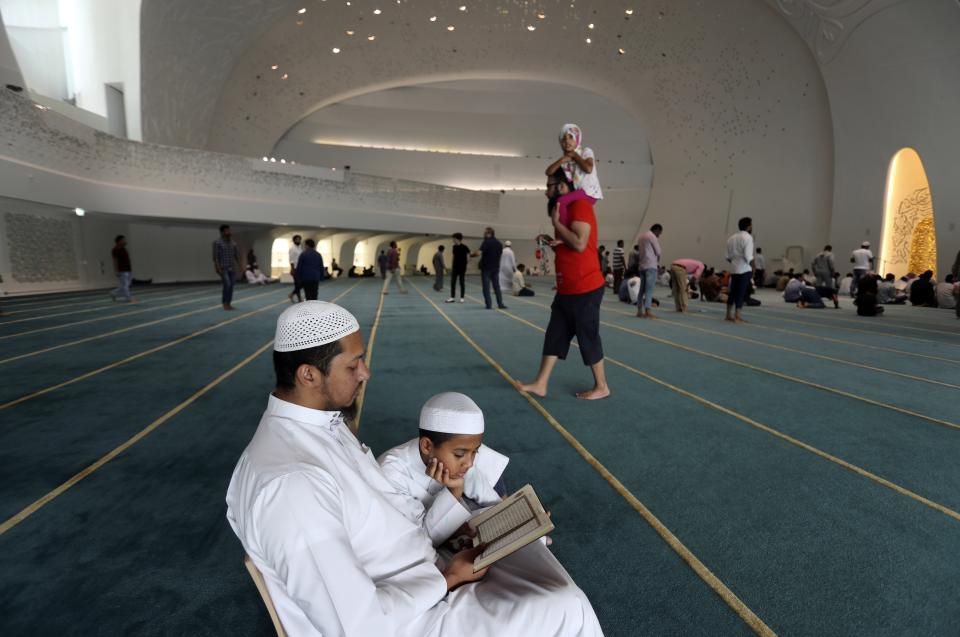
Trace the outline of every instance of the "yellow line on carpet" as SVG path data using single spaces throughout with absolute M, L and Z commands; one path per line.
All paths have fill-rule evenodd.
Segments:
M 750 321 L 751 329 L 756 328 L 769 331 L 780 332 L 794 336 L 801 336 L 805 339 L 814 339 L 843 345 L 869 349 L 930 360 L 935 360 L 952 364 L 960 365 L 960 360 L 913 352 L 899 349 L 848 341 L 805 332 L 801 334 L 794 330 L 774 327 Z M 689 312 L 686 314 L 692 318 L 708 321 L 715 322 L 716 318 L 712 316 L 703 316 L 698 313 Z
M 939 330 L 912 326 L 907 324 L 895 322 L 898 317 L 885 315 L 882 317 L 877 317 L 883 322 L 877 322 L 879 327 L 886 326 L 897 329 L 910 330 L 941 335 L 943 334 L 943 329 Z M 838 322 L 862 324 L 861 320 L 846 318 L 827 314 L 807 315 L 814 320 L 807 324 L 824 327 L 832 326 L 832 323 Z M 777 307 L 765 306 L 768 311 L 779 316 L 786 314 L 789 310 L 784 307 Z M 827 318 L 826 322 L 817 321 L 820 318 Z M 960 343 L 948 343 L 949 345 L 960 346 Z M 933 342 L 944 343 L 936 341 L 930 341 Z M 927 339 L 918 339 L 919 340 L 929 340 Z
M 857 395 L 849 392 L 792 376 L 733 359 L 680 344 L 613 323 L 600 320 L 602 325 L 672 347 L 702 356 L 718 360 L 758 372 L 814 388 L 826 392 L 838 395 L 913 417 L 946 427 L 960 430 L 960 424 L 938 418 L 900 407 Z M 539 303 L 517 298 L 523 302 L 549 311 L 549 307 Z
M 110 304 L 99 307 L 73 311 L 62 312 L 51 314 L 33 316 L 7 321 L 0 322 L 0 327 L 19 323 L 43 320 L 64 316 L 108 310 L 118 307 L 128 307 L 134 304 L 120 304 L 111 302 Z M 151 301 L 163 300 L 173 298 L 182 298 L 182 294 L 173 294 L 175 295 L 157 296 L 151 296 Z
M 727 603 L 756 634 L 765 637 L 776 637 L 776 633 L 765 624 L 755 613 L 682 543 L 680 539 L 668 528 L 588 450 L 565 428 L 534 397 L 518 388 L 518 381 L 514 378 L 435 303 L 424 294 L 415 284 L 411 283 L 414 288 L 464 339 L 473 348 L 569 443 L 586 462 L 604 478 L 641 516 L 681 559 L 685 561 L 704 582 Z
M 35 356 L 57 350 L 97 340 L 144 328 L 166 322 L 175 320 L 189 316 L 222 308 L 222 304 L 218 304 L 146 322 L 83 338 L 4 359 L 0 359 L 0 365 Z M 264 296 L 273 292 L 271 291 L 243 298 L 243 300 L 250 300 Z
M 0 526 L 0 536 L 5 533 L 47 504 L 93 473 L 144 438 L 150 433 L 181 412 L 215 387 L 251 362 L 270 347 L 274 342 L 272 338 L 239 363 L 209 383 L 126 441 L 109 452 L 93 463 L 4 522 Z M 358 283 L 354 284 L 335 297 L 331 302 L 336 302 L 355 288 Z M 252 313 L 259 312 L 281 304 L 277 303 Z
M 618 360 L 605 356 L 605 360 L 668 389 L 739 420 L 752 427 L 765 432 L 846 469 L 927 506 L 960 522 L 960 513 L 925 497 L 865 469 L 842 459 L 731 409 L 646 373 Z M 546 332 L 543 328 L 508 311 L 498 310 L 503 314 L 541 332 Z M 478 299 L 470 297 L 472 301 L 479 303 Z
M 384 279 L 379 298 L 377 310 L 366 348 L 365 365 L 369 371 L 370 367 L 371 369 L 374 344 L 380 322 L 386 289 L 387 289 L 387 281 Z M 367 385 L 365 381 L 362 387 L 359 395 L 357 399 L 357 411 L 355 419 L 350 425 L 352 431 L 355 435 L 359 430 Z
M 158 306 L 150 306 L 132 311 L 119 313 L 104 317 L 100 316 L 93 318 L 70 322 L 63 324 L 17 332 L 12 334 L 0 335 L 0 340 L 8 339 L 32 334 L 41 333 L 74 326 L 86 324 L 93 322 L 111 320 L 117 318 L 127 317 L 157 310 L 170 308 L 198 302 L 204 299 L 193 298 L 186 300 Z M 191 293 L 189 296 L 196 296 L 207 293 L 208 291 Z
M 65 303 L 47 306 L 37 307 L 30 309 L 19 309 L 5 313 L 9 315 L 21 314 L 29 312 L 35 312 L 66 307 L 80 307 L 88 305 L 103 305 L 104 307 L 95 308 L 55 314 L 50 316 L 59 316 L 72 313 L 95 311 L 118 305 L 118 302 L 109 299 L 97 299 L 99 300 L 76 303 Z M 175 295 L 157 296 L 172 291 L 185 290 L 190 288 L 172 288 L 170 289 L 160 289 L 144 294 L 139 295 L 154 300 L 161 298 L 172 298 L 179 295 Z M 13 321 L 7 321 L 2 323 L 5 324 L 19 322 L 26 320 L 34 320 L 38 318 L 46 318 L 46 316 L 37 316 Z
M 852 366 L 880 373 L 892 375 L 920 382 L 927 383 L 960 390 L 960 385 L 953 384 L 945 382 L 913 375 L 902 372 L 880 368 L 865 364 L 792 348 L 713 330 L 703 328 L 668 319 L 661 314 L 656 317 L 661 323 L 678 326 L 687 329 L 694 330 L 730 339 L 734 339 L 752 344 L 828 361 Z M 627 316 L 635 316 L 635 313 L 603 307 L 604 311 Z
M 164 414 L 132 437 L 103 456 L 99 459 L 4 522 L 0 526 L 0 535 L 2 535 L 23 521 L 44 506 L 96 471 L 176 415 L 181 412 L 215 387 L 251 362 L 258 356 L 273 345 L 272 338 L 239 363 L 209 383 L 172 409 Z

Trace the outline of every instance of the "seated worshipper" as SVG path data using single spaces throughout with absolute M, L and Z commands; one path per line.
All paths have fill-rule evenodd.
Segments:
M 722 286 L 718 275 L 712 270 L 708 270 L 701 279 L 700 285 L 702 297 L 705 301 L 712 302 L 718 302 L 725 303 L 727 299 L 727 295 Z
M 783 294 L 784 301 L 788 303 L 797 303 L 800 299 L 800 290 L 806 285 L 802 274 L 797 274 L 788 282 L 784 289 Z
M 854 302 L 857 307 L 857 314 L 860 316 L 878 316 L 884 312 L 884 308 L 877 303 L 878 282 L 879 276 L 868 271 L 859 281 L 857 289 L 857 296 Z
M 249 284 L 264 285 L 272 283 L 278 280 L 266 276 L 254 265 L 248 265 L 244 273 L 246 280 Z
M 897 289 L 905 293 L 909 297 L 910 288 L 913 282 L 917 279 L 917 274 L 910 272 L 905 275 L 901 277 L 897 282 Z
M 897 290 L 896 285 L 896 279 L 894 274 L 888 273 L 884 279 L 878 283 L 878 302 L 881 304 L 902 304 L 906 302 L 907 298 L 906 294 Z
M 546 546 L 536 541 L 476 574 L 472 565 L 481 550 L 471 549 L 455 553 L 448 561 L 439 558 L 427 533 L 394 507 L 389 495 L 395 491 L 370 451 L 347 426 L 356 413 L 356 397 L 370 373 L 364 362 L 364 344 L 356 318 L 339 305 L 309 300 L 289 307 L 278 317 L 273 357 L 277 381 L 256 432 L 237 463 L 227 491 L 227 519 L 262 577 L 286 634 L 293 636 L 433 637 L 475 635 L 592 637 L 603 634 L 590 603 Z
M 957 309 L 957 301 L 954 295 L 955 279 L 952 274 L 948 274 L 943 282 L 936 284 L 936 296 L 938 307 L 946 309 Z
M 826 307 L 820 294 L 817 287 L 809 286 L 804 286 L 800 291 L 800 297 L 797 306 L 803 309 L 823 309 Z
M 847 273 L 844 278 L 840 281 L 839 290 L 840 295 L 850 295 L 853 281 L 853 276 L 851 273 Z
M 933 271 L 927 270 L 910 284 L 908 293 L 911 304 L 915 306 L 928 307 L 937 307 L 937 299 L 933 277 Z
M 531 297 L 536 295 L 531 285 L 526 284 L 524 276 L 526 271 L 526 266 L 523 264 L 518 264 L 515 271 L 512 276 L 512 281 L 511 288 L 513 296 Z
M 454 535 L 478 509 L 495 504 L 501 500 L 503 489 L 496 490 L 509 459 L 482 444 L 484 421 L 482 410 L 468 396 L 454 391 L 432 396 L 421 409 L 419 424 L 419 436 L 382 454 L 378 461 L 387 479 L 394 487 L 394 492 L 387 497 L 411 521 L 424 528 L 435 546 L 439 546 Z

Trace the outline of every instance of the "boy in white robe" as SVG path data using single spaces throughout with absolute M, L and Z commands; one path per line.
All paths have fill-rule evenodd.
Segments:
M 432 397 L 422 406 L 419 424 L 419 436 L 382 454 L 378 459 L 384 474 L 396 491 L 385 495 L 407 518 L 424 528 L 436 547 L 447 540 L 479 509 L 499 502 L 501 497 L 496 488 L 509 461 L 507 457 L 482 444 L 484 421 L 482 412 L 475 402 L 462 393 L 446 392 Z

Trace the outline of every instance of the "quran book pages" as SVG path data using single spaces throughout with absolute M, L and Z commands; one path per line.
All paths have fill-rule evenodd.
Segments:
M 485 550 L 474 560 L 474 572 L 481 570 L 552 531 L 554 526 L 542 506 L 532 487 L 528 484 L 516 492 L 469 521 L 469 526 L 477 532 L 473 540 L 475 546 L 486 545 Z

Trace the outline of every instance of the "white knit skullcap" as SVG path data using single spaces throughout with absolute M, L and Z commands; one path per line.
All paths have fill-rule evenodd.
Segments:
M 446 392 L 431 397 L 424 405 L 421 410 L 419 428 L 423 430 L 442 433 L 459 434 L 482 434 L 484 430 L 484 424 L 483 413 L 473 400 L 461 393 L 453 392 Z
M 336 304 L 320 301 L 307 301 L 290 306 L 278 317 L 273 351 L 282 352 L 297 351 L 331 343 L 359 330 L 359 325 L 355 317 L 349 312 Z

